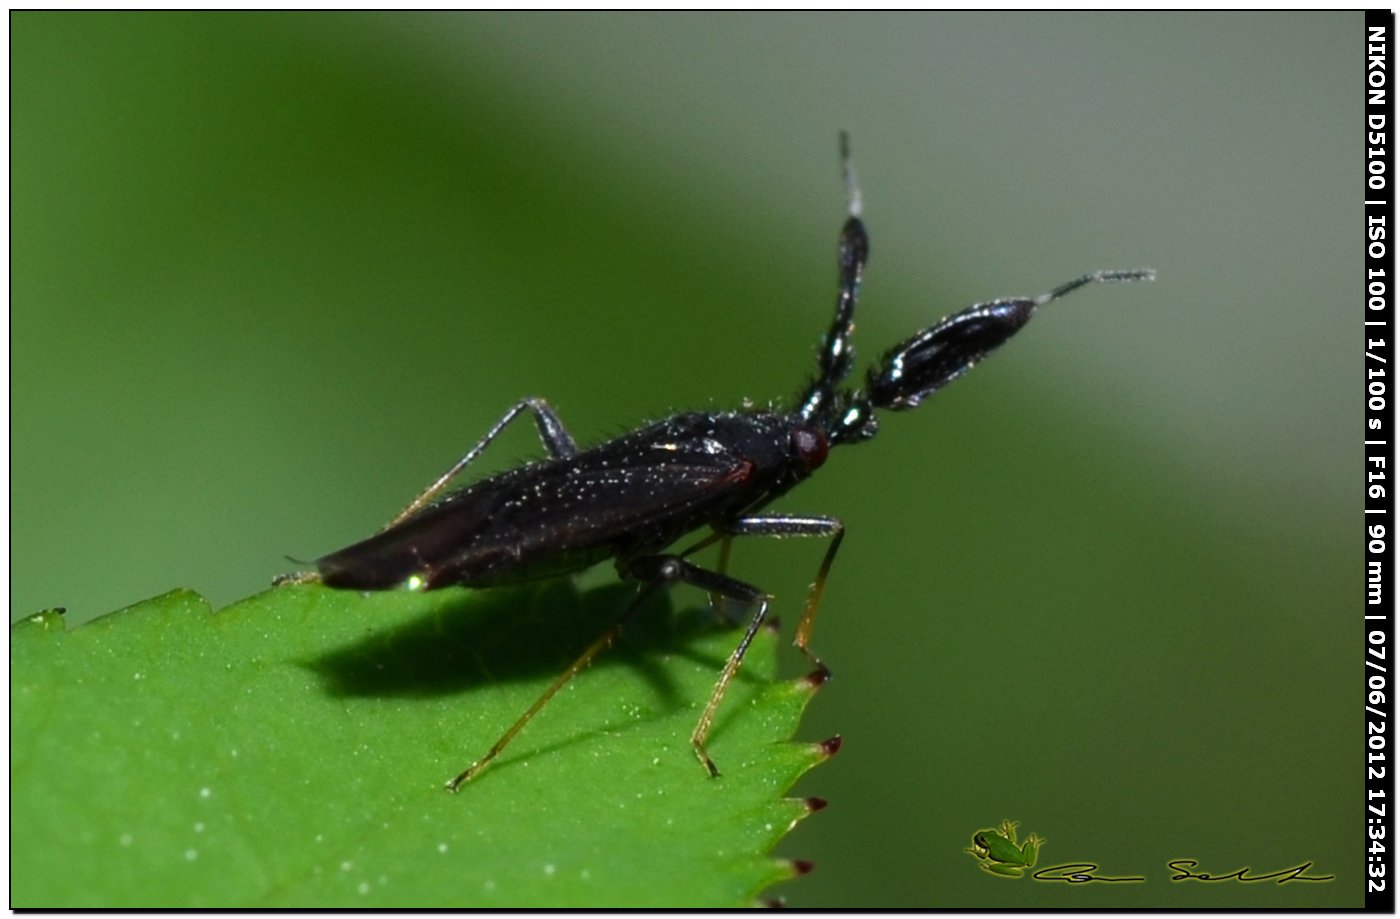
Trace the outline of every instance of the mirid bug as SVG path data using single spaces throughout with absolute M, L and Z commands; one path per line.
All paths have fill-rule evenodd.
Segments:
M 769 594 L 724 572 L 729 540 L 736 536 L 820 536 L 830 540 L 806 600 L 793 640 L 823 679 L 830 673 L 809 646 L 812 625 L 845 527 L 836 517 L 767 513 L 762 510 L 822 466 L 833 446 L 867 441 L 877 433 L 876 409 L 906 410 L 954 380 L 1016 334 L 1040 307 L 1090 283 L 1151 280 L 1148 269 L 1090 273 L 1036 297 L 995 300 L 955 313 L 891 349 L 870 368 L 863 390 L 842 385 L 852 368 L 853 314 L 870 249 L 845 134 L 841 134 L 841 157 L 849 207 L 838 245 L 838 295 L 835 318 L 820 347 L 817 373 L 787 411 L 682 412 L 581 451 L 554 410 L 540 398 L 519 401 L 466 453 L 376 535 L 316 560 L 316 577 L 331 587 L 371 591 L 405 587 L 428 590 L 454 585 L 490 587 L 564 575 L 612 559 L 620 576 L 640 583 L 638 593 L 610 628 L 581 654 L 486 753 L 446 784 L 453 791 L 480 774 L 551 697 L 615 639 L 644 598 L 663 585 L 683 582 L 752 607 L 744 634 L 724 665 L 690 739 L 697 757 L 712 777 L 720 773 L 704 746 L 721 702 L 770 606 Z M 445 494 L 448 484 L 490 445 L 507 425 L 527 411 L 533 418 L 548 458 L 499 473 Z M 720 571 L 690 562 L 693 553 L 721 542 Z M 667 550 L 686 535 L 707 528 L 710 532 L 679 552 Z

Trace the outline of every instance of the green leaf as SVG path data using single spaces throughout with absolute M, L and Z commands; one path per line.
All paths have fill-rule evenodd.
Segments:
M 443 783 L 478 756 L 617 615 L 632 593 L 625 584 L 580 594 L 564 581 L 526 589 L 359 594 L 316 586 L 279 587 L 213 614 L 203 597 L 179 590 L 68 631 L 57 612 L 40 613 L 11 628 L 12 906 L 365 906 L 732 906 L 750 904 L 767 886 L 795 875 L 794 865 L 765 854 L 809 809 L 803 801 L 781 797 L 801 774 L 826 756 L 820 745 L 789 742 L 812 687 L 775 678 L 777 633 L 761 630 L 721 710 L 708 748 L 724 774 L 709 780 L 689 746 L 690 731 L 738 634 L 705 610 L 669 615 L 664 598 L 639 613 L 620 642 L 557 695 L 492 767 L 454 796 Z

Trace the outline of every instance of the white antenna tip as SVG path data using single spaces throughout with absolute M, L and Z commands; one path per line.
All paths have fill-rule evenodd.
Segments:
M 862 214 L 862 200 L 851 153 L 849 133 L 842 129 L 839 133 L 839 145 L 842 168 L 842 175 L 846 186 L 847 194 L 848 212 L 851 217 L 859 218 Z

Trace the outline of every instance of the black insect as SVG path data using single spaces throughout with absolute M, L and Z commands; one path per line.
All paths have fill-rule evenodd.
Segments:
M 849 214 L 841 231 L 838 252 L 839 293 L 835 318 L 820 347 L 818 372 L 788 411 L 684 412 L 581 451 L 551 407 L 536 397 L 519 402 L 471 449 L 376 535 L 317 560 L 318 578 L 328 586 L 361 590 L 432 589 L 453 585 L 488 587 L 564 575 L 612 558 L 620 576 L 640 582 L 638 594 L 609 629 L 576 660 L 482 757 L 447 784 L 452 791 L 479 774 L 556 692 L 614 640 L 643 599 L 662 585 L 684 582 L 753 608 L 744 634 L 724 666 L 690 739 L 694 751 L 712 776 L 719 772 L 704 747 L 718 708 L 768 610 L 770 597 L 760 589 L 723 573 L 732 536 L 818 536 L 830 539 L 796 629 L 795 645 L 816 665 L 815 680 L 830 674 L 808 645 L 827 575 L 845 532 L 836 517 L 764 513 L 763 509 L 821 467 L 832 446 L 866 441 L 877 433 L 876 409 L 907 410 L 966 372 L 1021 329 L 1039 307 L 1089 283 L 1152 279 L 1150 270 L 1104 271 L 1086 275 L 1037 297 L 1000 300 L 974 306 L 940 321 L 887 352 L 869 371 L 864 390 L 842 386 L 852 367 L 853 312 L 870 250 L 844 133 L 841 148 Z M 443 496 L 447 484 L 473 462 L 510 422 L 530 411 L 550 458 L 496 474 Z M 695 552 L 721 542 L 719 571 L 689 561 Z M 712 531 L 680 552 L 667 549 L 687 534 L 704 528 Z

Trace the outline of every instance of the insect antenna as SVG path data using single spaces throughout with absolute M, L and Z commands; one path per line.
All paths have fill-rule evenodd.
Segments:
M 883 409 L 903 410 L 915 407 L 925 398 L 960 377 L 1010 339 L 1026 325 L 1039 307 L 1088 285 L 1098 283 L 1152 281 L 1156 272 L 1143 269 L 1096 271 L 1060 285 L 1036 297 L 1006 299 L 976 305 L 947 317 L 890 350 L 870 369 L 865 393 L 857 395 L 855 401 Z
M 848 217 L 842 228 L 838 246 L 838 298 L 835 318 L 820 347 L 818 375 L 799 401 L 795 415 L 802 423 L 815 423 L 826 431 L 833 427 L 838 401 L 838 386 L 851 371 L 854 355 L 850 340 L 854 325 L 853 317 L 864 269 L 869 257 L 869 240 L 861 217 L 862 201 L 851 154 L 848 134 L 842 130 L 840 138 L 843 179 L 846 185 Z
M 1133 269 L 1131 270 L 1103 270 L 1090 273 L 1056 287 L 1034 299 L 1036 306 L 1043 305 L 1082 287 L 1095 283 L 1148 281 L 1155 280 L 1155 271 L 1148 269 Z
M 859 186 L 850 149 L 849 133 L 843 130 L 839 134 L 839 151 L 842 163 L 842 178 L 846 187 L 848 212 L 848 216 L 858 218 L 862 217 L 862 200 Z

